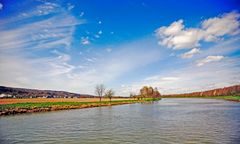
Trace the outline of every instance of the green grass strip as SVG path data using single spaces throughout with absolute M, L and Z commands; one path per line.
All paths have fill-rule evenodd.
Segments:
M 108 102 L 110 101 L 105 101 L 99 102 L 101 101 L 95 102 L 46 102 L 30 103 L 32 102 L 22 103 L 6 104 L 0 105 L 0 110 L 12 109 L 21 108 L 25 108 L 29 109 L 34 108 L 41 108 L 57 106 L 73 106 L 88 105 L 95 104 L 93 105 L 100 104 L 114 104 L 129 103 L 133 103 L 149 101 L 153 101 L 160 100 L 159 98 L 144 98 L 146 99 L 138 100 L 120 100 L 114 101 Z

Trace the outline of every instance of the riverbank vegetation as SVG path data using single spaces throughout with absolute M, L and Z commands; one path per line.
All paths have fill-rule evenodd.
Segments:
M 232 101 L 240 102 L 240 95 L 225 96 L 194 96 L 183 95 L 179 96 L 163 96 L 160 98 L 199 98 L 214 99 L 221 99 L 225 100 Z
M 240 102 L 240 96 L 218 96 L 216 97 L 207 97 L 205 98 L 217 99 L 221 99 L 225 100 L 232 101 Z
M 109 106 L 126 104 L 139 103 L 143 102 L 156 101 L 161 99 L 159 98 L 145 98 L 140 100 L 136 100 L 128 98 L 122 99 L 124 100 L 119 99 L 115 100 L 114 97 L 112 101 L 94 101 L 74 102 L 34 102 L 36 103 L 30 102 L 22 103 L 2 104 L 0 106 L 0 115 L 8 115 L 25 113 L 42 112 L 47 111 L 66 110 L 72 109 L 89 108 L 94 107 Z
M 240 102 L 240 85 L 233 85 L 235 86 L 223 87 L 225 88 L 220 88 L 209 90 L 197 92 L 188 93 L 178 94 L 173 94 L 163 95 L 160 97 L 165 98 L 205 98 L 218 99 L 222 99 L 232 101 Z

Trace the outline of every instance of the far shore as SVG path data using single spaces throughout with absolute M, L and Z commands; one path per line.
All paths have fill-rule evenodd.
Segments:
M 199 98 L 214 99 L 220 99 L 229 101 L 240 102 L 240 96 L 163 96 L 160 98 Z
M 32 99 L 30 98 L 28 99 L 0 99 L 0 116 L 7 115 L 11 115 L 28 113 L 41 112 L 53 111 L 62 110 L 78 109 L 85 108 L 99 107 L 106 106 L 110 106 L 128 104 L 146 102 L 156 101 L 162 99 L 160 98 L 144 98 L 140 100 L 138 100 L 131 98 L 112 98 L 111 103 L 108 98 L 103 98 L 101 102 L 100 102 L 98 98 L 74 98 L 70 99 L 58 98 L 36 98 Z

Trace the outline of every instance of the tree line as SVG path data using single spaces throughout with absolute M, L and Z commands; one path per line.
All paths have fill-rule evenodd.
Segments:
M 158 90 L 156 86 L 154 89 L 150 86 L 151 87 L 145 86 L 144 86 L 140 89 L 139 94 L 135 94 L 132 92 L 130 93 L 130 97 L 136 99 L 140 100 L 138 99 L 149 98 L 157 98 L 161 96 L 160 92 Z
M 130 94 L 130 98 L 137 99 L 139 100 L 145 98 L 157 98 L 161 96 L 161 95 L 157 88 L 154 88 L 154 90 L 151 86 L 149 87 L 145 86 L 141 88 L 139 94 L 137 95 L 132 92 Z M 106 88 L 103 84 L 100 84 L 96 85 L 95 89 L 95 93 L 99 98 L 100 103 L 102 101 L 102 97 L 110 98 L 109 99 L 110 103 L 111 101 L 111 100 L 115 93 L 112 89 L 106 89 Z

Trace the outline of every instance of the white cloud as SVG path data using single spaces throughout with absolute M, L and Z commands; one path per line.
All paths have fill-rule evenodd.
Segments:
M 59 77 L 64 77 L 64 75 L 70 74 L 76 68 L 74 65 L 68 64 L 71 59 L 70 55 L 55 50 L 51 52 L 55 55 L 53 57 L 35 58 L 29 58 L 24 55 L 26 54 L 18 53 L 13 53 L 9 56 L 2 54 L 1 55 L 0 61 L 0 65 L 2 68 L 0 71 L 1 75 L 0 77 L 2 81 L 1 80 L 1 84 L 12 86 L 24 87 L 35 88 L 33 87 L 40 88 L 42 87 L 47 88 L 48 85 L 50 89 L 51 88 L 52 88 L 54 84 L 54 83 L 50 81 L 57 81 L 58 76 Z M 57 82 L 56 85 L 58 85 Z
M 197 66 L 202 66 L 208 63 L 212 62 L 216 62 L 221 60 L 225 57 L 223 56 L 207 56 L 207 57 L 203 59 L 198 61 L 197 64 Z
M 100 35 L 96 34 L 93 36 L 96 38 L 100 38 Z
M 98 33 L 100 36 L 102 34 L 102 30 L 101 29 Z
M 159 44 L 162 45 L 166 46 L 170 48 L 177 49 L 188 48 L 192 48 L 198 46 L 199 46 L 199 41 L 201 38 L 201 34 L 200 30 L 196 29 L 184 29 L 183 20 L 179 20 L 179 21 L 174 22 L 168 27 L 160 27 L 160 28 L 156 30 L 156 36 L 157 36 L 159 40 Z
M 58 14 L 64 11 L 64 10 L 59 4 L 50 2 L 40 1 L 38 1 L 42 3 L 38 5 L 37 4 L 35 8 L 34 6 L 28 9 L 22 9 L 20 13 L 17 15 L 9 19 L 7 20 L 9 21 L 4 21 L 2 22 L 11 23 L 15 21 L 21 21 L 25 20 L 29 18 L 36 17 L 38 17 L 51 14 Z
M 76 6 L 74 5 L 73 5 L 70 3 L 67 4 L 67 9 L 70 11 L 71 10 Z
M 83 12 L 81 12 L 80 15 L 80 17 L 83 17 L 85 13 Z
M 71 56 L 67 54 L 60 52 L 56 50 L 55 50 L 51 52 L 57 55 L 57 57 L 53 58 L 47 60 L 48 65 L 52 67 L 48 69 L 52 71 L 50 71 L 48 73 L 48 75 L 52 75 L 53 76 L 65 74 L 69 73 L 76 68 L 76 67 L 68 63 L 71 59 Z
M 205 32 L 205 37 L 204 37 L 206 41 L 212 41 L 217 39 L 222 36 L 227 35 L 235 35 L 239 33 L 240 31 L 239 27 L 240 25 L 239 21 L 240 15 L 239 13 L 235 12 L 230 12 L 232 13 L 227 13 L 222 15 L 218 17 L 210 18 L 202 22 L 202 28 Z
M 179 77 L 163 77 L 162 80 L 165 81 L 174 81 L 179 80 Z
M 86 61 L 91 62 L 95 62 L 96 60 L 96 58 L 86 58 L 85 57 Z
M 3 4 L 1 2 L 0 4 L 0 10 L 4 9 L 3 8 Z
M 220 41 L 215 45 L 211 47 L 209 47 L 206 49 L 202 50 L 201 54 L 199 54 L 203 57 L 206 57 L 210 55 L 231 55 L 231 54 L 239 51 L 239 49 L 240 37 L 233 37 L 235 38 L 231 38 L 226 40 Z
M 159 75 L 151 76 L 139 81 L 136 81 L 128 84 L 123 88 L 119 88 L 125 93 L 123 94 L 127 95 L 131 92 L 139 93 L 140 88 L 144 86 L 150 86 L 158 88 L 162 94 L 167 94 L 186 93 L 190 92 L 207 90 L 217 88 L 234 85 L 240 83 L 240 78 L 239 71 L 240 73 L 239 62 L 239 58 L 228 58 L 224 61 L 221 61 L 217 63 L 210 63 L 203 67 L 194 67 L 193 65 L 189 65 L 183 68 L 172 71 L 168 71 Z
M 200 28 L 186 28 L 183 24 L 183 20 L 179 20 L 175 22 L 174 22 L 167 27 L 165 26 L 159 28 L 155 31 L 156 35 L 159 40 L 159 44 L 162 45 L 166 46 L 170 48 L 177 49 L 192 48 L 200 46 L 200 42 L 203 41 L 214 41 L 218 39 L 223 38 L 223 36 L 230 35 L 234 35 L 239 34 L 240 30 L 239 29 L 240 24 L 239 21 L 240 14 L 237 12 L 229 12 L 231 13 L 224 14 L 217 17 L 211 18 L 208 19 L 203 21 Z
M 81 43 L 84 45 L 86 45 L 90 44 L 89 38 L 87 37 L 82 37 L 81 39 Z
M 174 22 L 169 26 L 168 27 L 164 26 L 159 28 L 159 29 L 156 30 L 156 34 L 159 36 L 164 38 L 166 36 L 176 35 L 178 34 L 182 31 L 184 27 L 183 22 L 183 20 L 179 20 L 175 22 Z
M 70 60 L 71 58 L 71 56 L 67 54 L 60 52 L 59 51 L 55 49 L 55 50 L 52 51 L 52 53 L 57 55 L 58 57 L 56 58 L 62 61 L 62 62 L 66 62 Z
M 100 35 L 103 33 L 102 30 L 100 30 L 97 32 L 98 33 L 93 36 L 96 38 L 100 38 Z
M 32 10 L 30 13 L 29 11 L 25 13 L 24 12 L 25 16 L 31 17 L 34 16 L 38 16 L 47 15 L 52 13 L 56 13 L 62 11 L 61 6 L 55 3 L 47 2 L 43 2 L 43 4 L 37 6 L 35 10 Z
M 126 86 L 123 84 L 120 86 L 123 88 Z
M 189 58 L 193 57 L 193 55 L 200 53 L 200 49 L 198 48 L 193 48 L 193 49 L 181 55 L 181 58 Z
M 159 81 L 157 80 L 162 81 L 175 81 L 179 80 L 179 77 L 169 76 L 161 77 L 163 76 L 157 75 L 155 76 L 151 76 L 144 79 L 144 81 Z

